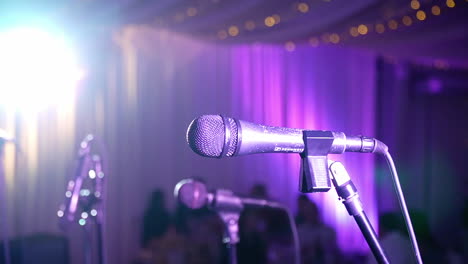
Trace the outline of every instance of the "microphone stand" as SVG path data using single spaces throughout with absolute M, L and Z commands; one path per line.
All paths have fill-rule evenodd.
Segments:
M 372 252 L 378 263 L 385 264 L 389 263 L 384 251 L 379 242 L 376 234 L 363 209 L 357 190 L 343 165 L 339 162 L 333 162 L 328 160 L 328 154 L 333 144 L 334 136 L 328 131 L 313 131 L 303 130 L 304 151 L 301 154 L 301 159 L 300 191 L 304 193 L 319 192 L 326 192 L 331 189 L 331 182 L 332 182 L 339 196 L 346 208 L 349 214 L 353 216 L 365 238 Z M 331 178 L 329 173 L 333 174 Z
M 76 213 L 81 216 L 79 223 L 83 227 L 84 241 L 84 255 L 86 264 L 92 264 L 97 256 L 97 264 L 106 264 L 105 253 L 104 233 L 105 207 L 105 194 L 106 188 L 102 160 L 100 156 L 91 152 L 91 144 L 94 139 L 94 135 L 87 135 L 80 145 L 78 166 L 75 175 L 75 180 L 69 182 L 66 196 L 67 198 L 65 204 L 60 207 L 59 214 L 60 222 L 65 229 L 69 222 L 76 222 Z M 87 189 L 87 194 L 82 194 L 82 188 L 85 181 L 90 181 L 94 188 L 93 192 Z M 95 230 L 86 222 L 90 221 L 95 225 Z M 96 251 L 93 250 L 93 242 L 96 242 Z
M 227 247 L 229 251 L 229 259 L 230 264 L 237 264 L 237 245 L 240 241 L 239 232 L 239 220 L 240 214 L 243 209 L 243 205 L 241 199 L 238 197 L 234 196 L 232 192 L 228 190 L 217 190 L 217 193 L 222 193 L 222 195 L 217 195 L 217 197 L 222 197 L 225 199 L 217 199 L 213 207 L 217 212 L 220 217 L 223 221 L 226 227 L 223 239 L 223 242 L 226 243 Z
M 94 167 L 96 174 L 96 192 L 100 194 L 98 198 L 97 196 L 98 202 L 96 210 L 95 222 L 97 235 L 97 250 L 98 264 L 104 264 L 106 263 L 104 251 L 105 247 L 104 235 L 104 230 L 105 230 L 104 226 L 106 207 L 105 192 L 106 192 L 105 188 L 106 186 L 104 180 L 105 180 L 104 176 L 105 176 L 101 157 L 98 155 L 93 156 Z
M 237 264 L 237 245 L 239 242 L 239 228 L 238 223 L 240 212 L 219 212 L 219 214 L 224 223 L 226 227 L 226 231 L 223 238 L 223 242 L 226 243 L 227 247 L 229 251 L 229 264 Z
M 332 175 L 332 182 L 336 190 L 338 195 L 343 202 L 349 214 L 353 216 L 365 238 L 372 252 L 378 263 L 389 263 L 384 251 L 379 242 L 376 234 L 371 224 L 368 219 L 361 202 L 356 188 L 342 163 L 329 161 L 329 170 Z

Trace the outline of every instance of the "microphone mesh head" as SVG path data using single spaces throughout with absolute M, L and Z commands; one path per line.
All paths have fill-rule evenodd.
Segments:
M 177 199 L 182 203 L 189 208 L 194 209 L 198 209 L 204 206 L 207 202 L 207 197 L 208 193 L 205 185 L 201 182 L 191 179 L 184 179 L 177 184 L 175 188 L 174 193 Z
M 223 149 L 227 147 L 226 156 L 232 156 L 237 148 L 238 136 L 238 130 L 236 122 L 231 118 L 225 118 L 228 120 L 227 124 L 224 123 L 223 118 L 219 115 L 203 115 L 193 120 L 189 126 L 187 133 L 187 141 L 191 149 L 196 153 L 202 156 L 209 157 L 215 157 L 220 158 L 223 153 Z M 225 126 L 227 126 L 231 133 L 230 134 L 229 145 L 225 147 L 225 142 L 226 130 Z

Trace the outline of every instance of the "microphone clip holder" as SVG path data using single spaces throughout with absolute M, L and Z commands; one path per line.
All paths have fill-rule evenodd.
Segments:
M 333 144 L 334 134 L 330 131 L 303 130 L 304 151 L 300 154 L 301 158 L 300 183 L 299 189 L 302 193 L 325 192 L 329 191 L 331 188 L 331 182 L 328 167 L 328 158 L 327 156 Z

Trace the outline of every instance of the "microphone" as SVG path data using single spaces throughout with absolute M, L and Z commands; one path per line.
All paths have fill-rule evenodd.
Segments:
M 303 136 L 303 132 L 308 130 L 260 125 L 219 115 L 202 115 L 191 122 L 188 128 L 186 138 L 191 149 L 196 153 L 202 156 L 216 158 L 229 157 L 260 153 L 303 153 L 305 146 Z M 334 141 L 328 151 L 329 154 L 341 154 L 345 152 L 378 153 L 383 153 L 387 150 L 387 146 L 376 139 L 362 136 L 346 136 L 343 132 L 325 131 L 313 131 L 330 138 Z
M 269 207 L 284 210 L 288 216 L 290 226 L 293 237 L 295 250 L 295 264 L 300 263 L 300 250 L 298 232 L 292 215 L 289 209 L 279 203 L 269 201 L 260 199 L 246 198 L 242 198 L 235 195 L 229 190 L 218 189 L 213 193 L 208 192 L 205 184 L 199 181 L 192 179 L 184 179 L 176 184 L 174 194 L 177 199 L 189 208 L 194 209 L 198 209 L 206 205 L 217 212 L 226 225 L 226 234 L 223 240 L 229 244 L 231 249 L 235 252 L 235 246 L 239 241 L 239 228 L 238 223 L 241 211 L 243 210 L 244 206 Z M 235 257 L 237 254 L 231 254 L 231 257 Z M 235 259 L 230 262 L 236 263 Z
M 244 206 L 270 207 L 277 208 L 283 208 L 283 206 L 278 203 L 260 199 L 248 198 L 242 198 L 234 195 L 232 191 L 223 189 L 217 189 L 212 193 L 208 192 L 205 184 L 199 181 L 192 179 L 184 179 L 176 184 L 174 192 L 175 197 L 187 207 L 193 209 L 198 209 L 206 206 L 218 210 L 242 210 Z

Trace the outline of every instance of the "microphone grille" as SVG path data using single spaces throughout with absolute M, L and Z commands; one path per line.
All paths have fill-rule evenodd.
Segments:
M 232 156 L 234 153 L 237 147 L 238 130 L 236 122 L 231 118 L 227 118 L 228 121 L 226 125 L 220 115 L 203 115 L 193 120 L 189 126 L 187 133 L 187 141 L 191 149 L 196 153 L 202 156 L 209 157 L 215 157 L 219 158 L 223 153 L 223 149 L 225 146 L 225 138 L 226 134 L 225 126 L 229 126 L 231 132 L 229 145 L 227 147 L 226 156 Z
M 176 184 L 174 192 L 175 197 L 182 203 L 189 208 L 194 209 L 198 209 L 206 205 L 207 201 L 208 192 L 205 184 L 201 182 L 191 179 L 185 179 Z

